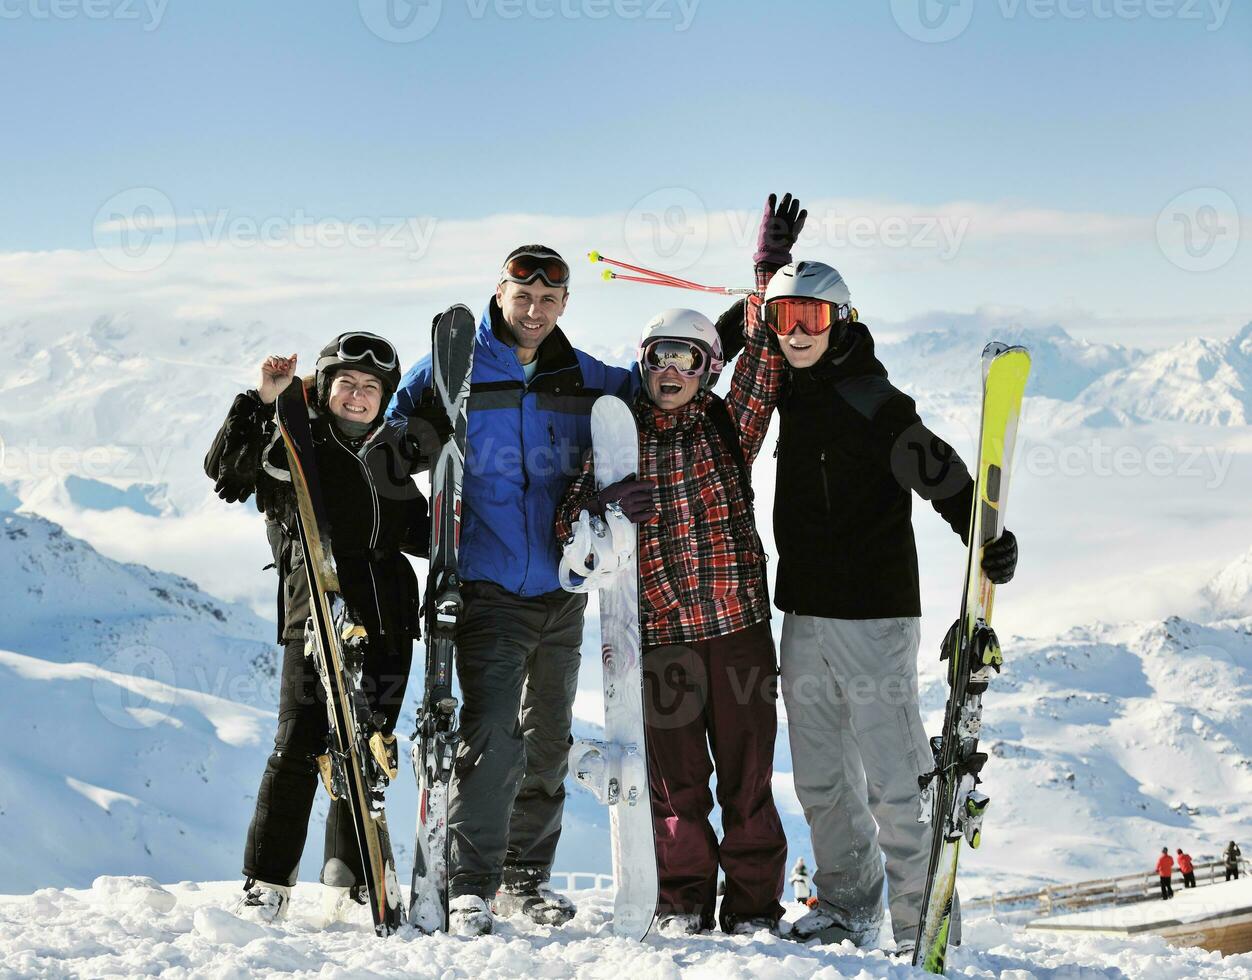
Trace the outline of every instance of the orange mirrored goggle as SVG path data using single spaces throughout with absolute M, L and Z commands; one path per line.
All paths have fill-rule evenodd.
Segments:
M 777 334 L 784 336 L 791 334 L 798 328 L 811 337 L 825 333 L 836 323 L 846 323 L 855 319 L 855 311 L 846 304 L 836 304 L 820 300 L 785 297 L 769 301 L 764 308 L 764 318 L 768 327 Z

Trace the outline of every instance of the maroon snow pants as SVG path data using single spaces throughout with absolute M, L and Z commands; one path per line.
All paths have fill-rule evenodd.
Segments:
M 783 912 L 779 902 L 784 886 L 787 841 L 772 796 L 773 759 L 777 724 L 777 660 L 768 621 L 728 635 L 684 645 L 651 647 L 642 656 L 649 766 L 660 881 L 660 914 L 693 913 L 700 916 L 704 929 L 713 927 L 719 865 L 725 875 L 726 889 L 719 918 L 723 930 L 730 931 L 736 922 L 759 917 L 777 919 Z M 716 768 L 717 801 L 721 809 L 723 837 L 720 843 L 708 819 L 714 804 L 709 782 Z

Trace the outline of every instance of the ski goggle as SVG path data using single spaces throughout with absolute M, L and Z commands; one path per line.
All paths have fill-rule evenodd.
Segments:
M 370 333 L 359 332 L 342 335 L 339 339 L 338 357 L 345 362 L 359 362 L 369 359 L 379 370 L 390 371 L 398 367 L 398 356 L 393 346 L 386 339 Z
M 852 311 L 847 304 L 836 304 L 814 299 L 780 298 L 765 304 L 764 317 L 767 326 L 777 334 L 784 336 L 791 334 L 798 328 L 810 336 L 817 336 L 827 332 L 836 322 L 846 322 L 852 319 Z
M 538 279 L 550 287 L 564 287 L 568 285 L 570 274 L 569 266 L 558 256 L 547 254 L 522 253 L 507 260 L 501 272 L 501 282 L 508 281 L 520 284 L 529 284 Z
M 702 376 L 708 368 L 709 359 L 705 352 L 699 345 L 684 340 L 660 338 L 644 345 L 642 353 L 642 363 L 650 372 L 661 373 L 672 367 L 684 378 L 693 378 Z

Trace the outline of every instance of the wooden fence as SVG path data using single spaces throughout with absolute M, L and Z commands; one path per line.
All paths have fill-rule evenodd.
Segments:
M 1149 872 L 1049 886 L 1037 890 L 1003 894 L 993 893 L 989 896 L 961 901 L 962 910 L 985 910 L 991 913 L 1032 910 L 1037 915 L 1048 915 L 1104 905 L 1116 905 L 1142 901 L 1160 897 L 1159 877 L 1154 870 Z M 1197 886 L 1207 886 L 1225 881 L 1225 863 L 1219 859 L 1194 863 L 1194 870 Z M 1176 889 L 1182 889 L 1182 876 L 1176 870 L 1173 879 Z M 1240 875 L 1248 873 L 1247 861 L 1240 861 Z

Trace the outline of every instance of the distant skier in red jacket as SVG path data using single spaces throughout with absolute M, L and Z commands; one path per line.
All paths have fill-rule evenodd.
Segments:
M 1173 891 L 1171 882 L 1174 860 L 1170 855 L 1167 847 L 1163 847 L 1161 854 L 1156 863 L 1156 869 L 1160 878 L 1161 900 L 1167 900 L 1173 897 Z
M 1179 848 L 1177 851 L 1177 866 L 1183 878 L 1184 888 L 1192 888 L 1196 887 L 1193 862 L 1191 856 Z

